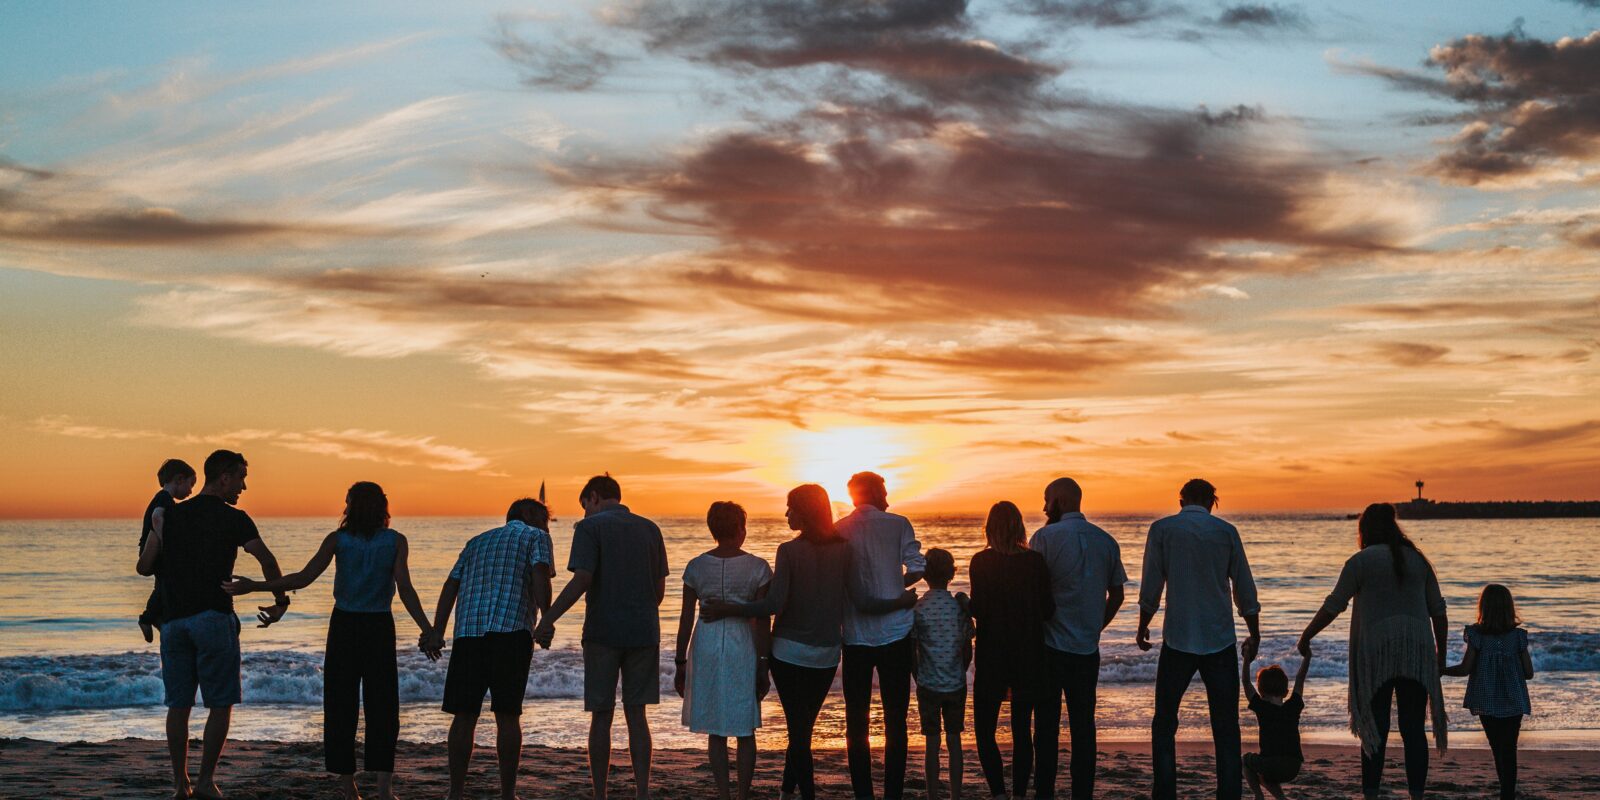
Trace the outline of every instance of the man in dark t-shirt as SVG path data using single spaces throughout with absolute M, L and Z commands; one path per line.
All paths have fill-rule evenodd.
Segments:
M 660 653 L 659 607 L 663 599 L 668 566 L 662 533 L 656 523 L 633 513 L 621 503 L 621 486 L 608 475 L 592 477 L 579 495 L 586 517 L 575 525 L 568 568 L 574 575 L 535 630 L 533 640 L 548 648 L 556 622 L 581 596 L 587 598 L 582 640 L 584 663 L 584 709 L 591 714 L 589 759 L 595 798 L 605 798 L 610 759 L 610 740 L 619 680 L 638 797 L 649 797 L 652 742 L 645 707 L 659 703 Z
M 246 485 L 247 461 L 237 452 L 217 450 L 204 462 L 205 484 L 196 497 L 165 512 L 163 525 L 149 532 L 137 567 L 141 574 L 157 574 L 162 607 L 161 654 L 169 748 L 176 796 L 222 797 L 213 778 L 231 720 L 231 707 L 241 701 L 239 621 L 233 610 L 232 598 L 220 588 L 232 575 L 237 553 L 242 548 L 257 559 L 267 580 L 281 577 L 281 571 L 248 514 L 234 507 Z M 187 772 L 188 721 L 198 687 L 208 710 L 200 771 L 192 787 Z M 279 621 L 289 604 L 287 596 L 279 593 L 273 606 L 261 608 L 257 616 L 262 628 Z

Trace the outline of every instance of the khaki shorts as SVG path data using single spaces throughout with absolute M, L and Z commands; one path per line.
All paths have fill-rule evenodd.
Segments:
M 660 700 L 660 670 L 658 646 L 623 648 L 587 643 L 582 644 L 584 659 L 584 710 L 590 712 L 615 708 L 619 676 L 622 688 L 622 701 L 625 706 L 658 704 Z

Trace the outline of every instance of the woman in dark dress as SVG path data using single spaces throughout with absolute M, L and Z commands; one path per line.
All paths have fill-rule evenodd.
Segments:
M 992 797 L 1005 796 L 1004 764 L 995 738 L 1000 706 L 1009 693 L 1013 744 L 1012 797 L 1025 797 L 1033 770 L 1033 706 L 1050 692 L 1044 649 L 1044 628 L 1055 610 L 1046 560 L 1028 548 L 1022 515 L 1013 503 L 1002 501 L 992 506 L 986 524 L 987 547 L 972 558 L 970 566 L 971 608 L 977 632 L 974 714 L 975 739 L 982 768 Z M 1049 797 L 1051 787 L 1043 787 Z

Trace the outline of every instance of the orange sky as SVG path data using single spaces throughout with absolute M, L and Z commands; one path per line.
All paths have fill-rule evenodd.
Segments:
M 926 4 L 926 14 L 878 18 L 888 6 L 772 1 L 741 15 L 673 16 L 703 3 L 587 3 L 549 14 L 508 15 L 468 2 L 373 19 L 339 10 L 308 40 L 299 11 L 209 9 L 196 13 L 7 9 L 0 50 L 0 517 L 136 517 L 163 459 L 238 448 L 253 465 L 244 507 L 257 514 L 334 515 L 350 481 L 384 483 L 399 514 L 495 514 L 545 480 L 560 514 L 588 475 L 609 470 L 641 511 L 698 515 L 712 499 L 739 499 L 756 514 L 778 514 L 789 485 L 819 480 L 837 495 L 854 469 L 884 471 L 899 510 L 981 513 L 998 498 L 1032 509 L 1049 478 L 1078 476 L 1093 511 L 1164 510 L 1186 478 L 1211 478 L 1229 510 L 1342 509 L 1410 496 L 1419 477 L 1435 499 L 1600 499 L 1600 344 L 1600 126 L 1582 110 L 1600 35 L 1578 4 L 1552 4 L 1516 26 L 1483 9 L 1411 17 L 1395 4 L 1356 2 L 1336 12 L 1275 6 L 1254 15 L 1176 4 L 1140 17 L 1090 19 L 1104 4 Z M 62 52 L 61 31 L 84 41 Z

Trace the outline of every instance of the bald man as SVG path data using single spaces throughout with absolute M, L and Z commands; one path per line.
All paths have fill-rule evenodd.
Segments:
M 1039 703 L 1036 741 L 1037 797 L 1053 798 L 1058 764 L 1061 706 L 1063 695 L 1067 706 L 1071 743 L 1071 797 L 1092 798 L 1094 789 L 1097 745 L 1095 712 L 1099 665 L 1100 632 L 1111 622 L 1124 602 L 1127 578 L 1118 543 L 1101 528 L 1087 521 L 1081 510 L 1083 493 L 1076 480 L 1063 476 L 1046 487 L 1044 509 L 1049 523 L 1034 534 L 1029 546 L 1046 559 L 1056 608 L 1046 628 L 1046 656 L 1054 686 L 1049 700 Z

